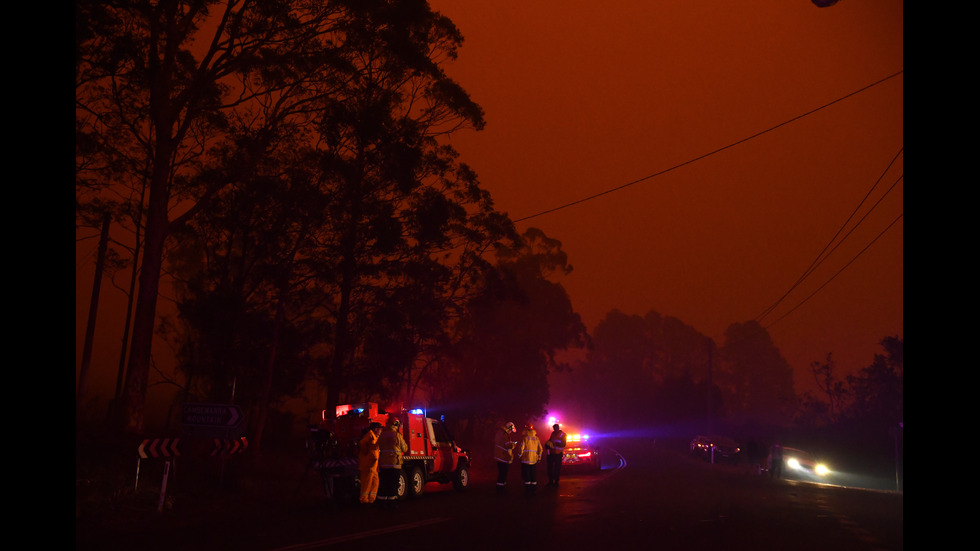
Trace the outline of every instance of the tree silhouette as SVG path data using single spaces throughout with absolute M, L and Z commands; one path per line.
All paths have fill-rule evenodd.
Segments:
M 903 421 L 904 393 L 904 356 L 903 351 L 904 339 L 896 336 L 890 336 L 879 341 L 886 353 L 875 355 L 871 364 L 854 375 L 847 376 L 847 380 L 854 400 L 847 413 L 848 420 L 874 428 L 885 430 L 896 426 Z
M 455 404 L 456 416 L 465 418 L 473 431 L 495 426 L 507 419 L 517 422 L 540 417 L 549 401 L 548 374 L 553 371 L 568 369 L 558 356 L 559 351 L 584 346 L 586 330 L 579 316 L 573 309 L 567 291 L 553 278 L 572 271 L 559 241 L 548 237 L 539 229 L 529 228 L 518 246 L 498 248 L 496 270 L 487 274 L 480 292 L 468 302 L 466 313 L 455 327 L 452 343 L 446 348 L 446 356 L 428 373 L 426 381 L 436 403 Z M 476 431 L 468 434 L 476 438 Z
M 797 400 L 793 388 L 793 370 L 773 343 L 767 331 L 754 321 L 731 324 L 725 334 L 726 341 L 720 351 L 721 363 L 716 380 L 721 388 L 727 411 L 733 418 L 785 425 L 791 422 Z
M 418 168 L 433 171 L 439 160 L 410 145 L 436 127 L 446 133 L 468 123 L 479 127 L 481 113 L 461 89 L 440 73 L 433 53 L 452 57 L 461 38 L 450 22 L 419 2 L 256 2 L 193 0 L 100 3 L 86 0 L 76 3 L 76 210 L 83 226 L 95 217 L 82 215 L 115 205 L 131 214 L 143 248 L 126 380 L 122 425 L 127 431 L 142 432 L 151 349 L 164 260 L 178 230 L 199 215 L 232 186 L 249 183 L 286 136 L 314 136 L 335 149 L 316 161 L 322 172 L 333 172 L 330 183 L 345 182 L 351 192 L 363 175 L 407 185 Z M 337 347 L 325 376 L 332 379 L 357 345 L 349 338 L 350 304 L 341 304 L 332 345 Z M 353 231 L 352 218 L 339 218 L 348 231 L 339 243 L 348 247 L 338 282 L 352 293 L 351 265 L 356 265 L 355 249 L 362 235 Z M 359 159 L 338 156 L 336 148 L 353 134 L 332 135 L 335 128 L 357 129 Z M 394 218 L 364 206 L 357 216 L 375 216 L 369 229 L 381 237 L 397 234 L 381 224 Z M 418 216 L 429 240 L 455 214 L 444 218 Z M 461 185 L 471 202 L 487 201 L 471 177 Z M 415 117 L 398 117 L 389 108 L 409 104 L 419 109 Z M 438 201 L 416 201 L 417 214 L 436 214 Z M 344 214 L 352 195 L 344 195 L 333 213 Z M 483 209 L 483 220 L 501 223 Z M 401 79 L 402 88 L 380 80 Z M 453 157 L 452 150 L 443 150 L 442 160 Z M 374 152 L 371 146 L 395 139 Z M 436 150 L 429 136 L 427 151 Z
M 607 427 L 621 427 L 631 423 L 662 423 L 703 417 L 709 402 L 708 373 L 710 339 L 675 317 L 662 315 L 652 310 L 643 316 L 625 314 L 615 308 L 600 321 L 592 335 L 592 345 L 584 361 L 578 368 L 577 384 L 581 386 L 580 394 L 590 401 L 598 421 Z M 712 391 L 711 403 L 716 410 L 721 408 L 716 395 Z
M 855 374 L 846 376 L 843 380 L 835 375 L 832 354 L 828 354 L 824 362 L 814 362 L 811 367 L 819 387 L 827 397 L 826 401 L 804 395 L 799 414 L 802 424 L 817 426 L 845 425 L 850 428 L 857 427 L 859 431 L 869 429 L 876 432 L 897 426 L 902 420 L 904 397 L 903 338 L 891 335 L 878 342 L 884 350 L 884 354 L 875 354 L 872 363 Z
M 828 417 L 827 421 L 831 423 L 836 422 L 842 412 L 843 407 L 847 398 L 848 392 L 843 382 L 834 376 L 834 369 L 835 365 L 831 354 L 828 354 L 826 359 L 823 363 L 817 362 L 811 363 L 811 369 L 819 389 L 826 395 L 828 406 Z
M 322 218 L 319 196 L 306 169 L 265 171 L 275 165 L 292 166 L 280 155 L 271 155 L 256 167 L 258 172 L 247 181 L 229 186 L 193 219 L 173 233 L 177 244 L 169 255 L 178 309 L 177 318 L 163 325 L 178 354 L 177 368 L 187 377 L 179 398 L 223 402 L 233 399 L 246 407 L 255 449 L 260 448 L 269 403 L 296 390 L 310 366 L 305 350 L 311 328 L 301 323 L 293 323 L 308 306 L 290 301 L 302 262 L 301 253 L 312 230 Z M 234 396 L 229 388 L 234 384 Z
M 202 0 L 165 0 L 155 3 L 133 2 L 102 3 L 85 1 L 76 4 L 76 137 L 88 145 L 86 166 L 99 168 L 83 179 L 76 159 L 76 201 L 90 203 L 115 195 L 131 205 L 145 236 L 127 370 L 122 424 L 127 431 L 141 432 L 161 275 L 168 237 L 175 227 L 189 219 L 215 194 L 237 178 L 224 168 L 232 167 L 243 175 L 268 146 L 268 140 L 296 113 L 307 94 L 302 85 L 309 79 L 344 73 L 337 54 L 343 50 L 342 32 L 346 13 L 340 4 L 218 2 Z M 235 152 L 239 162 L 227 165 L 222 151 Z M 146 193 L 120 194 L 119 185 Z M 276 109 L 256 109 L 258 105 L 275 103 Z
M 458 162 L 455 150 L 438 142 L 438 137 L 461 128 L 483 128 L 482 110 L 442 72 L 440 61 L 454 57 L 462 38 L 450 21 L 430 11 L 423 2 L 391 3 L 388 24 L 380 25 L 376 20 L 354 33 L 357 53 L 351 64 L 357 77 L 345 83 L 336 96 L 316 104 L 324 115 L 311 126 L 309 157 L 317 168 L 317 180 L 325 205 L 324 223 L 313 235 L 312 272 L 306 287 L 313 286 L 326 296 L 315 314 L 329 332 L 321 335 L 322 354 L 314 358 L 317 377 L 326 389 L 326 409 L 331 410 L 339 403 L 370 394 L 404 401 L 410 398 L 412 369 L 431 342 L 444 340 L 446 321 L 457 307 L 455 298 L 469 283 L 464 273 L 485 264 L 481 253 L 501 239 L 516 239 L 510 219 L 494 211 L 489 194 L 481 189 L 474 173 Z

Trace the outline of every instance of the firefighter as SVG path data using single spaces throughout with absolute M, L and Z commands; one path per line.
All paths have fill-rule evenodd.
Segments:
M 498 476 L 496 484 L 497 493 L 504 493 L 506 490 L 506 484 L 510 465 L 514 459 L 514 455 L 513 451 L 516 444 L 511 435 L 517 431 L 514 422 L 507 422 L 496 431 L 495 438 L 495 443 L 494 458 L 497 464 L 498 472 Z
M 378 437 L 379 454 L 379 490 L 377 499 L 384 507 L 393 508 L 397 506 L 399 481 L 403 460 L 404 453 L 408 451 L 408 446 L 401 432 L 401 423 L 397 418 L 390 422 L 388 428 Z
M 379 453 L 378 438 L 382 430 L 381 423 L 371 422 L 358 444 L 358 461 L 360 477 L 360 490 L 359 503 L 364 504 L 374 503 L 377 497 L 379 486 L 379 475 L 378 468 L 380 451 Z
M 543 452 L 543 447 L 535 432 L 533 425 L 529 422 L 525 426 L 521 441 L 517 445 L 515 453 L 520 459 L 522 477 L 527 495 L 533 495 L 536 491 L 536 472 L 537 464 Z
M 546 444 L 547 452 L 546 464 L 549 481 L 547 486 L 557 486 L 559 482 L 564 450 L 567 443 L 567 435 L 560 428 L 560 424 L 556 423 L 553 426 L 553 431 Z
M 770 453 L 769 470 L 770 478 L 781 478 L 783 469 L 783 448 L 778 440 L 770 447 Z

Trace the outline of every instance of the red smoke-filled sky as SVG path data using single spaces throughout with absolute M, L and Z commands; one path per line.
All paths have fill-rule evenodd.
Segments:
M 758 319 L 796 372 L 797 391 L 815 390 L 809 365 L 832 354 L 840 377 L 869 365 L 884 336 L 903 336 L 903 3 L 899 0 L 845 0 L 821 9 L 808 0 L 621 0 L 607 3 L 579 0 L 466 1 L 430 0 L 431 7 L 452 19 L 466 38 L 457 59 L 445 68 L 486 111 L 486 129 L 454 136 L 452 142 L 492 194 L 497 208 L 510 214 L 521 230 L 534 225 L 562 242 L 575 271 L 561 281 L 590 330 L 611 309 L 642 315 L 651 310 L 676 317 L 722 344 L 728 325 Z

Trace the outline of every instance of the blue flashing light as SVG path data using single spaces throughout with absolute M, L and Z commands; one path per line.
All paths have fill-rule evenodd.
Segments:
M 416 408 L 411 410 L 410 409 L 409 413 L 414 414 L 424 414 L 424 410 L 420 408 Z

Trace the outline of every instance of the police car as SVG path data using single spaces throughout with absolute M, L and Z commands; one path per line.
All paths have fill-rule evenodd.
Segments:
M 590 442 L 588 434 L 568 434 L 562 462 L 563 469 L 589 471 L 593 472 L 601 470 L 601 460 L 599 451 L 594 442 Z

